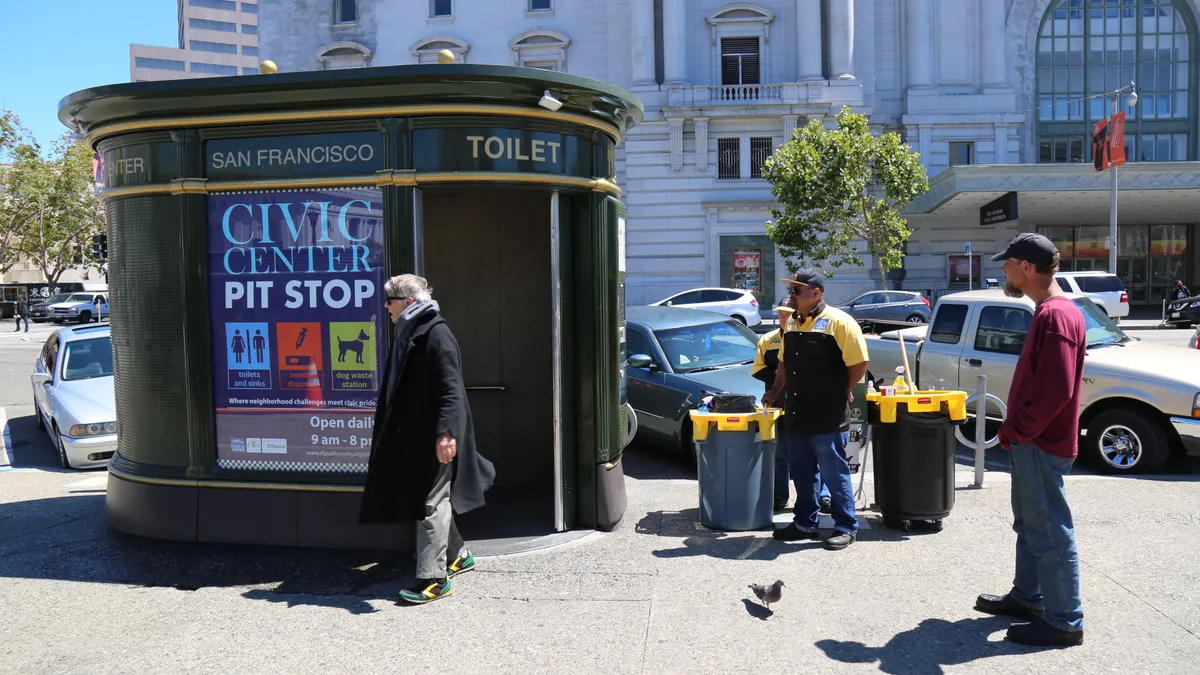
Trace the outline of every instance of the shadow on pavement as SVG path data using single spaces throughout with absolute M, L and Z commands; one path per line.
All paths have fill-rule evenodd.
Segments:
M 52 443 L 47 431 L 38 429 L 35 415 L 9 419 L 3 430 L 8 436 L 11 442 L 10 450 L 13 468 L 56 468 L 60 466 L 57 452 Z
M 803 550 L 823 548 L 823 541 L 781 542 L 771 538 L 770 529 L 754 531 L 737 531 L 729 532 L 708 528 L 700 524 L 698 508 L 681 511 L 655 511 L 649 513 L 634 525 L 636 534 L 664 537 L 677 537 L 682 539 L 680 547 L 655 550 L 652 554 L 658 558 L 682 558 L 700 556 L 729 560 L 771 561 L 787 554 Z M 919 531 L 903 532 L 886 528 L 879 517 L 861 512 L 860 517 L 870 519 L 872 529 L 860 529 L 856 545 L 873 542 L 898 542 L 921 536 L 936 536 L 931 533 Z
M 648 445 L 635 440 L 625 449 L 623 462 L 625 475 L 632 478 L 654 480 L 672 479 L 677 480 L 696 480 L 696 467 L 695 460 L 680 453 Z
M 765 621 L 775 614 L 773 611 L 758 603 L 749 599 L 743 599 L 743 602 L 748 614 L 753 617 Z
M 356 614 L 374 612 L 370 599 L 395 600 L 400 589 L 412 580 L 413 554 L 201 544 L 140 539 L 109 530 L 105 524 L 104 495 L 82 495 L 0 504 L 0 578 L 42 579 L 171 588 L 187 591 L 213 587 L 252 587 L 242 595 L 251 600 L 340 608 Z
M 878 663 L 880 672 L 898 675 L 924 675 L 944 673 L 943 666 L 959 665 L 990 657 L 1020 654 L 1029 650 L 1003 641 L 990 642 L 987 637 L 992 633 L 1007 628 L 1011 620 L 995 617 L 984 617 L 953 622 L 935 618 L 925 619 L 915 628 L 897 634 L 881 647 L 868 647 L 859 642 L 831 640 L 821 640 L 815 643 L 829 658 L 843 663 L 862 664 Z

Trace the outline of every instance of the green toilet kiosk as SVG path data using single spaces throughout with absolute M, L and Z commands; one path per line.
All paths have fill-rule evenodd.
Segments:
M 426 276 L 463 350 L 463 368 L 480 451 L 496 465 L 497 479 L 484 508 L 461 517 L 467 539 L 547 541 L 615 527 L 627 507 L 621 456 L 635 423 L 623 395 L 623 207 L 615 180 L 614 148 L 644 114 L 639 100 L 624 90 L 586 78 L 520 67 L 440 64 L 122 84 L 79 91 L 60 102 L 59 120 L 85 136 L 102 160 L 102 190 L 107 216 L 118 449 L 110 460 L 106 510 L 112 528 L 153 539 L 295 546 L 404 549 L 412 545 L 412 529 L 356 524 L 382 370 L 392 331 L 382 298 L 385 279 L 405 272 Z

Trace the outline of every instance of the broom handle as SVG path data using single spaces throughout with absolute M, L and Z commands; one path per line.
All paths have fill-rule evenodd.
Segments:
M 910 367 L 902 334 L 898 333 L 899 343 L 903 361 L 905 381 L 908 387 L 910 393 L 916 394 L 917 391 L 912 380 Z

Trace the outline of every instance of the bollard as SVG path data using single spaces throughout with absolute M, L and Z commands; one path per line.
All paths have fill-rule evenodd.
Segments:
M 987 391 L 987 375 L 979 375 L 976 404 L 975 464 L 975 488 L 982 488 L 985 464 L 986 429 Z

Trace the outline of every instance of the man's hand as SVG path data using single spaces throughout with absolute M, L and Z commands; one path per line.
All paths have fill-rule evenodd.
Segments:
M 1002 449 L 1011 451 L 1011 441 L 1005 433 L 1003 425 L 998 432 L 997 439 L 998 437 L 998 444 Z
M 762 398 L 762 401 L 764 408 L 773 408 L 779 396 L 779 394 L 775 392 L 766 392 Z
M 456 455 L 456 442 L 449 432 L 439 434 L 436 440 L 437 457 L 440 463 L 444 464 L 448 463 L 454 459 Z
M 852 403 L 855 399 L 854 397 L 853 390 L 852 389 L 847 392 L 847 394 L 848 402 Z

